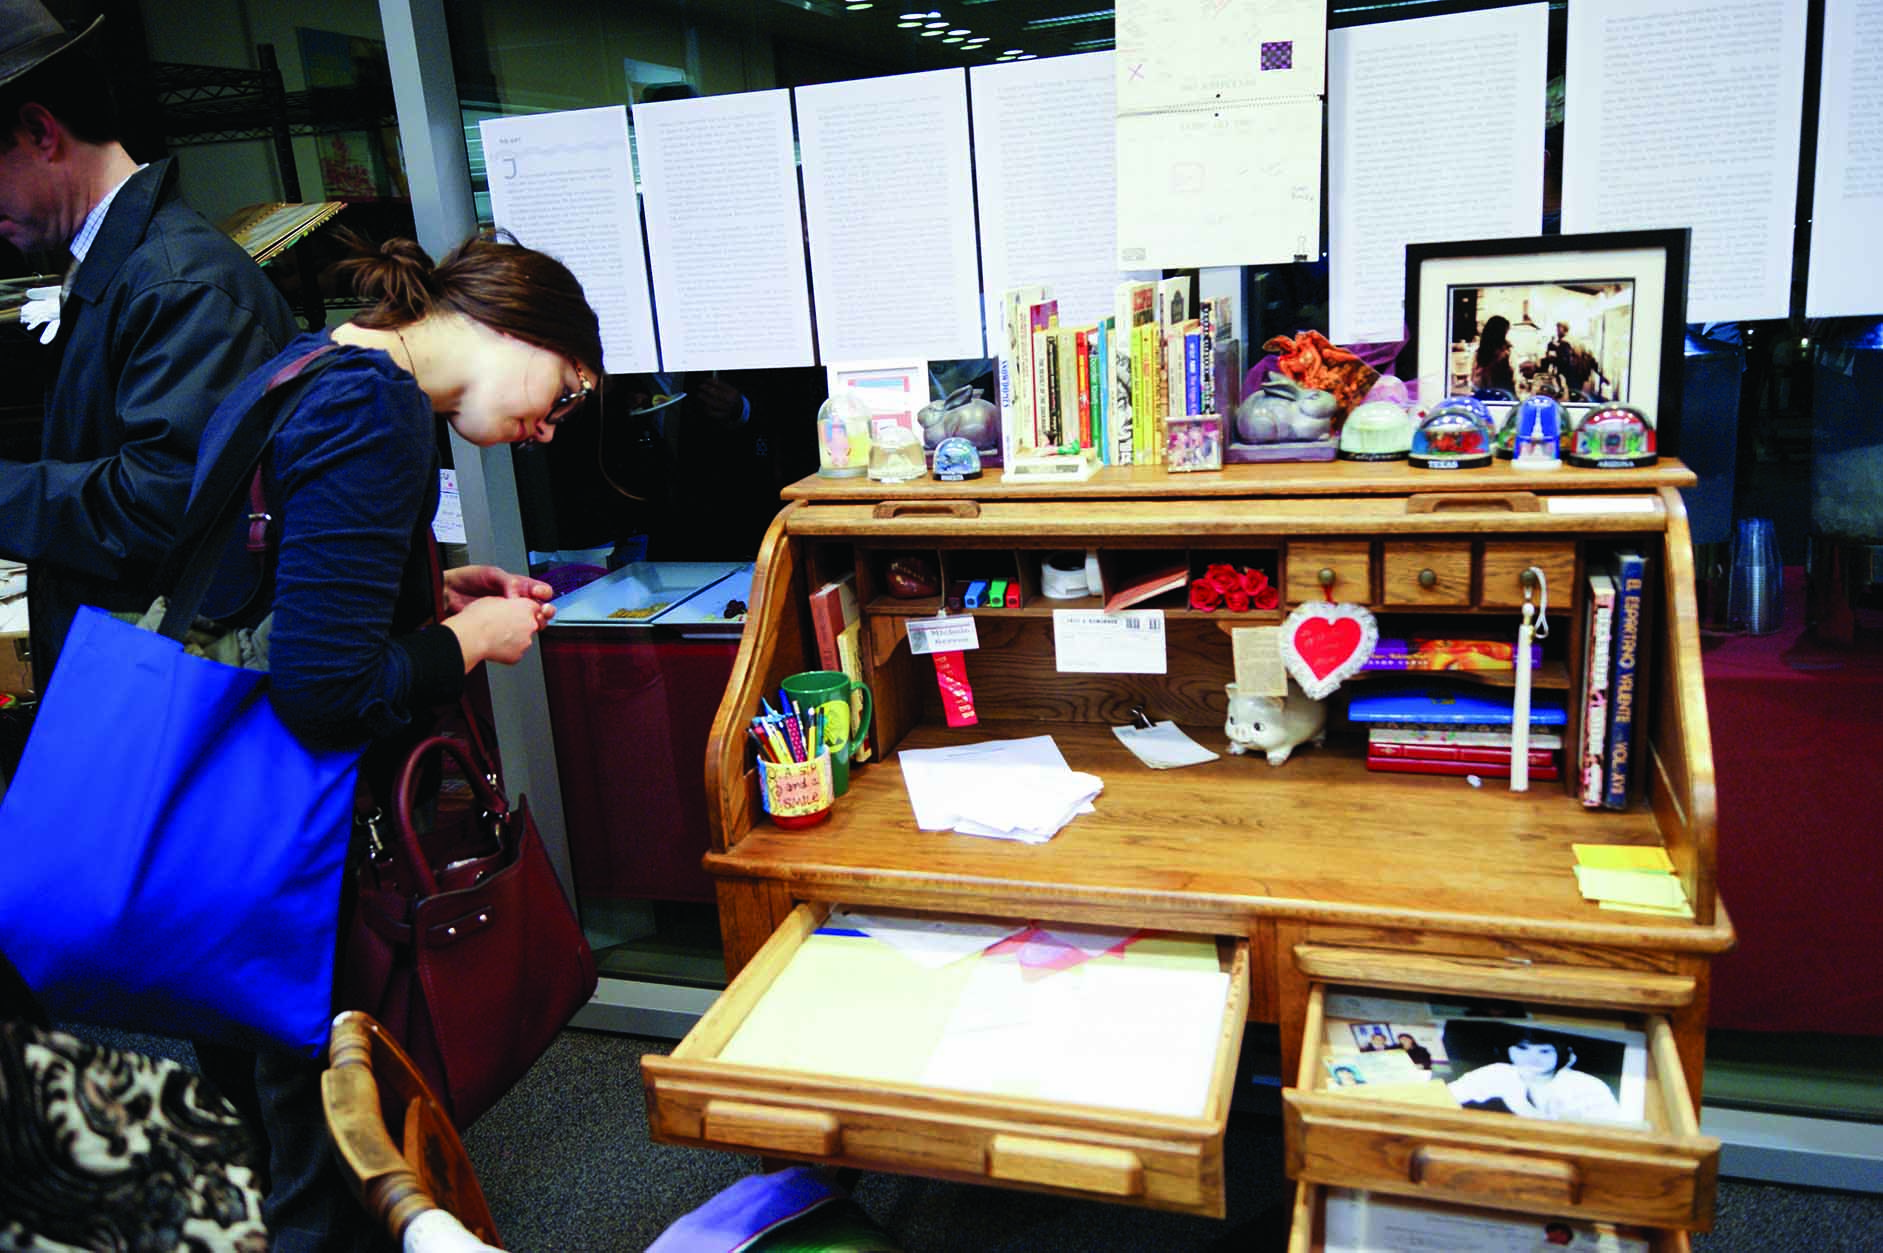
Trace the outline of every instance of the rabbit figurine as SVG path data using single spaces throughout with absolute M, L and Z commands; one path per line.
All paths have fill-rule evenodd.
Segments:
M 1235 683 L 1225 685 L 1229 703 L 1225 732 L 1230 741 L 1229 752 L 1238 755 L 1253 751 L 1265 752 L 1270 766 L 1279 766 L 1286 762 L 1296 746 L 1304 742 L 1320 745 L 1325 739 L 1326 710 L 1322 702 L 1310 699 L 1294 680 L 1289 678 L 1287 698 L 1251 694 L 1241 696 Z

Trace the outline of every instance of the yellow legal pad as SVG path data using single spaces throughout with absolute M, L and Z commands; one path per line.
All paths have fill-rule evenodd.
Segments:
M 1062 971 L 1023 968 L 1014 955 L 976 955 L 928 969 L 870 936 L 819 933 L 808 937 L 721 1051 L 721 1061 L 853 1078 L 1203 1117 L 1230 988 L 1212 939 L 1156 938 L 1139 941 L 1121 957 L 1101 956 Z
M 1672 872 L 1674 867 L 1664 848 L 1657 846 L 1584 844 L 1578 843 L 1572 846 L 1578 865 L 1600 869 Z
M 1633 870 L 1610 870 L 1578 865 L 1575 870 L 1582 894 L 1587 899 L 1677 910 L 1686 905 L 1685 896 L 1678 879 L 1671 874 Z

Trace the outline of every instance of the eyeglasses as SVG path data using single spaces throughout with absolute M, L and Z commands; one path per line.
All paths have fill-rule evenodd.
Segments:
M 588 399 L 594 390 L 595 385 L 578 367 L 579 389 L 562 394 L 553 403 L 543 420 L 544 425 L 554 426 L 562 422 Z

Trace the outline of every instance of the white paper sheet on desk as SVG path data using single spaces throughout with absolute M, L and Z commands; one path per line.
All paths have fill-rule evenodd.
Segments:
M 1173 722 L 1165 720 L 1148 729 L 1118 726 L 1112 728 L 1115 735 L 1143 764 L 1154 769 L 1172 769 L 1218 759 L 1220 755 L 1195 742 Z
M 1103 785 L 1095 776 L 1072 773 L 1050 735 L 993 741 L 934 749 L 904 750 L 897 755 L 917 824 L 921 830 L 959 830 L 966 834 L 1031 839 L 1038 828 L 1018 826 L 1021 821 L 1058 816 L 1058 822 L 1036 837 L 1045 840 L 1074 814 L 1091 811 L 1090 799 Z M 1030 833 L 1015 837 L 1018 829 Z
M 988 921 L 969 921 L 921 916 L 911 917 L 867 913 L 840 909 L 832 911 L 825 925 L 829 927 L 851 927 L 893 948 L 916 964 L 929 968 L 938 968 L 979 952 L 1024 929 L 1026 922 Z

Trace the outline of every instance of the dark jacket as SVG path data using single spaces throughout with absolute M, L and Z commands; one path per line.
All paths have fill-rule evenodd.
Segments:
M 202 426 L 225 393 L 279 350 L 296 332 L 290 308 L 269 279 L 245 253 L 184 203 L 177 192 L 173 162 L 164 159 L 131 177 L 116 195 L 85 260 L 73 276 L 61 310 L 57 375 L 47 398 L 40 462 L 0 462 L 0 554 L 29 563 L 30 619 L 36 676 L 42 692 L 77 607 L 88 604 L 111 610 L 142 610 L 158 592 L 152 581 L 186 505 Z

